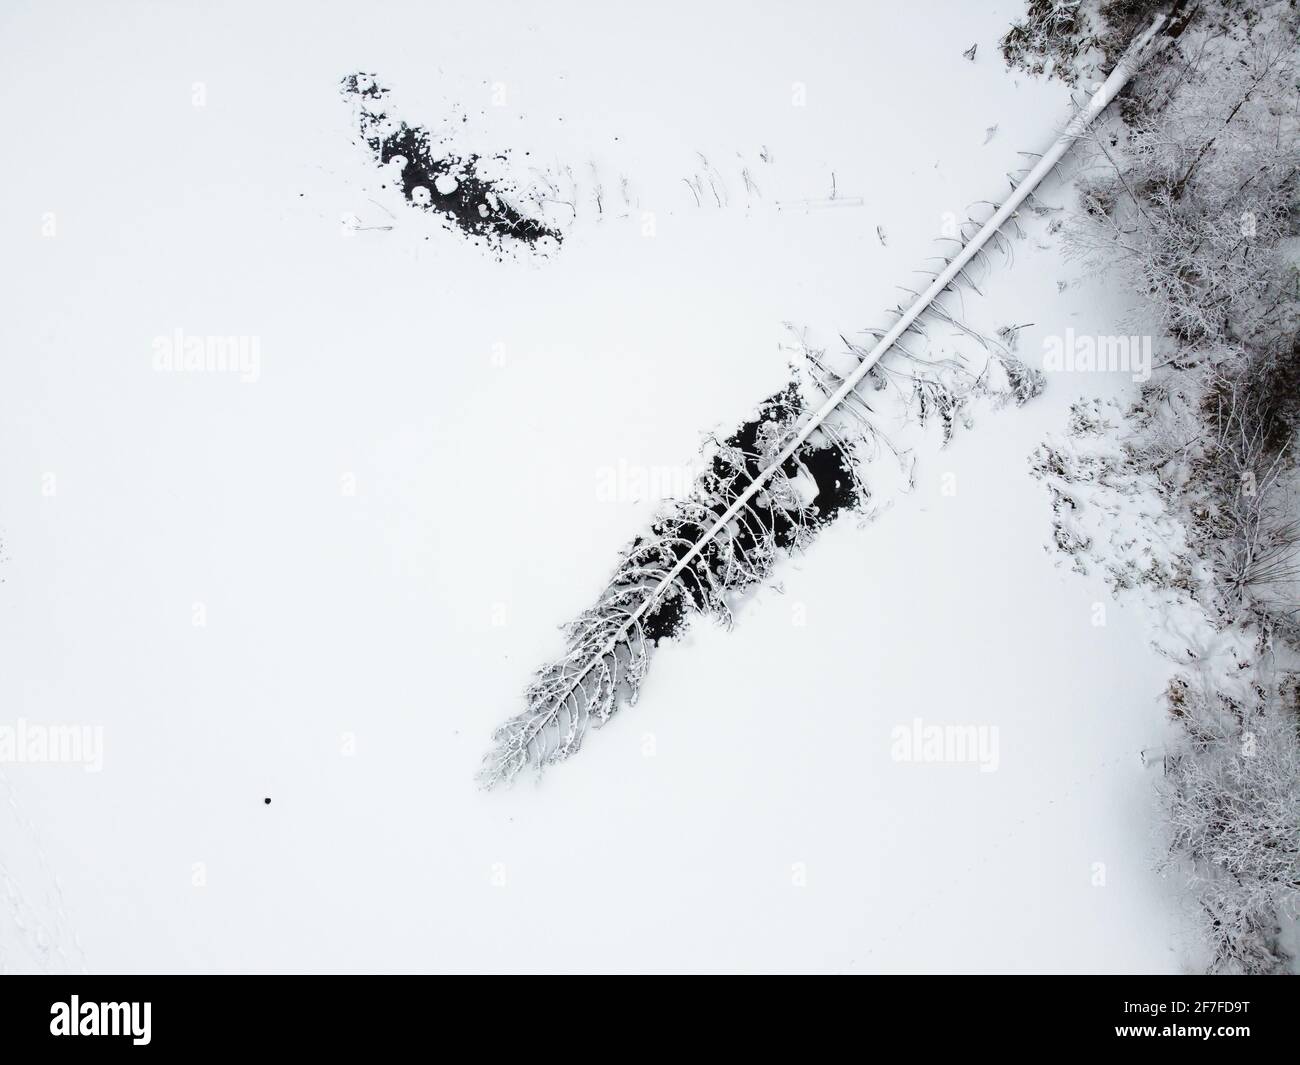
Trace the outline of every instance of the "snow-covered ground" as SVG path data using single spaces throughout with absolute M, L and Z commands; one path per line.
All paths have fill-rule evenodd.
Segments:
M 9 4 L 0 19 L 0 66 L 16 158 L 0 208 L 9 312 L 0 321 L 0 720 L 103 726 L 103 771 L 63 765 L 0 766 L 14 803 L 0 806 L 0 962 L 16 970 L 429 970 L 1170 971 L 1190 956 L 1176 888 L 1156 875 L 1155 777 L 1138 756 L 1165 736 L 1159 699 L 1170 665 L 1154 652 L 1137 603 L 1111 601 L 1100 573 L 1080 579 L 1045 551 L 1052 512 L 1028 457 L 1081 396 L 1122 396 L 1135 387 L 1125 374 L 1050 374 L 1044 394 L 1024 407 L 981 411 L 948 449 L 920 453 L 915 488 L 868 525 L 842 519 L 741 609 L 730 633 L 700 625 L 656 656 L 642 698 L 537 785 L 483 794 L 472 780 L 493 728 L 518 708 L 527 677 L 561 649 L 556 627 L 592 601 L 624 545 L 654 513 L 637 480 L 670 486 L 708 428 L 730 429 L 788 378 L 788 321 L 825 346 L 884 320 L 946 226 L 1052 140 L 1069 107 L 1065 88 L 1005 71 L 995 44 L 1021 5 L 920 4 L 546 5 L 227 4 L 218 10 Z M 615 190 L 626 175 L 633 204 L 575 221 L 558 255 L 493 257 L 405 205 L 359 147 L 340 77 L 375 71 L 413 123 L 464 115 L 464 143 Z M 1036 217 L 1014 256 L 963 299 L 979 329 L 1022 323 L 1020 355 L 1037 365 L 1047 336 L 1112 332 L 1129 295 L 1076 277 Z M 155 340 L 174 332 L 257 338 L 257 376 L 155 371 Z M 918 721 L 996 736 L 996 761 L 950 766 L 898 760 L 898 733 Z M 698 206 L 687 184 L 704 156 L 728 188 L 725 206 Z

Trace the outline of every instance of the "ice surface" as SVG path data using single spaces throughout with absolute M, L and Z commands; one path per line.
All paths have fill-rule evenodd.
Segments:
M 1170 889 L 1153 873 L 1154 783 L 1137 754 L 1162 734 L 1158 698 L 1166 674 L 1134 607 L 1109 602 L 1106 626 L 1091 623 L 1105 583 L 1060 571 L 1044 549 L 1052 515 L 1027 458 L 1078 397 L 1132 388 L 1126 380 L 1059 376 L 1027 407 L 985 414 L 947 450 L 920 456 L 916 488 L 865 529 L 843 520 L 742 609 L 732 633 L 700 627 L 660 655 L 642 698 L 535 788 L 479 794 L 472 779 L 492 728 L 517 708 L 527 676 L 561 647 L 556 627 L 589 602 L 654 502 L 602 495 L 601 470 L 689 465 L 703 430 L 734 425 L 787 378 L 784 321 L 806 325 L 821 344 L 879 323 L 968 203 L 1004 193 L 1007 173 L 1050 142 L 1068 110 L 1066 89 L 1003 70 L 995 43 L 1021 5 L 665 4 L 634 12 L 582 4 L 443 6 L 322 3 L 198 7 L 6 5 L 0 41 L 11 151 L 3 224 L 0 410 L 2 716 L 103 725 L 105 768 L 4 766 L 38 832 L 92 970 L 1170 970 L 1180 965 L 1180 927 Z M 415 118 L 465 115 L 464 138 L 554 173 L 568 167 L 585 200 L 600 183 L 608 205 L 597 222 L 588 208 L 554 256 L 495 259 L 405 205 L 360 148 L 337 81 L 355 69 L 379 71 Z M 1078 284 L 1039 225 L 967 307 L 983 329 L 1018 322 L 1027 359 L 1066 327 L 1105 333 L 1126 294 Z M 892 761 L 890 734 L 915 721 L 999 728 L 998 771 Z M 260 375 L 155 372 L 152 342 L 175 331 L 258 338 Z M 0 908 L 7 965 L 42 968 Z M 697 207 L 691 182 L 715 173 L 726 202 Z M 19 821 L 0 809 L 0 854 L 18 846 Z

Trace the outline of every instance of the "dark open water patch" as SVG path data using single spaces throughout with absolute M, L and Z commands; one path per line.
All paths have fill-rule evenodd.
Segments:
M 646 615 L 642 624 L 646 638 L 655 643 L 681 633 L 693 613 L 709 610 L 702 589 L 711 582 L 737 592 L 756 584 L 771 564 L 758 530 L 767 530 L 776 547 L 787 553 L 808 541 L 843 512 L 856 509 L 866 503 L 866 489 L 854 473 L 854 456 L 841 445 L 815 433 L 782 466 L 785 475 L 794 480 L 802 470 L 812 477 L 816 490 L 810 502 L 792 505 L 775 500 L 762 490 L 741 509 L 745 520 L 731 539 L 732 549 L 746 565 L 738 572 L 714 540 L 686 569 L 706 568 L 711 581 L 697 573 L 668 592 Z M 743 492 L 762 471 L 762 437 L 775 426 L 791 427 L 806 410 L 795 383 L 761 403 L 757 414 L 723 441 L 723 447 L 712 462 L 713 483 L 725 486 L 728 494 L 710 502 L 706 511 L 715 518 L 725 513 L 732 498 Z M 671 517 L 652 525 L 653 538 L 674 535 L 671 551 L 679 561 L 705 533 L 712 519 L 704 518 L 698 523 L 677 524 Z M 633 554 L 644 541 L 644 537 L 632 546 Z
M 516 188 L 507 182 L 483 176 L 480 169 L 485 157 L 475 153 L 459 153 L 450 145 L 448 137 L 440 137 L 422 126 L 411 126 L 390 116 L 386 89 L 371 75 L 359 72 L 341 79 L 344 96 L 355 96 L 359 102 L 359 129 L 361 140 L 378 164 L 385 167 L 395 159 L 402 160 L 400 186 L 407 203 L 437 217 L 476 243 L 497 251 L 516 246 L 538 251 L 562 241 L 561 232 L 521 212 L 515 202 Z M 487 158 L 500 162 L 509 160 L 508 150 Z

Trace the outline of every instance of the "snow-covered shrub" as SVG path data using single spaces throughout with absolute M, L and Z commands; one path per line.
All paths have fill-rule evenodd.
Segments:
M 1012 354 L 1007 353 L 997 356 L 996 361 L 1000 366 L 1006 379 L 1006 398 L 1017 406 L 1021 406 L 1041 393 L 1045 387 L 1046 377 L 1044 372 L 1031 366 Z
M 1146 109 L 1125 139 L 1097 140 L 1097 174 L 1086 184 L 1081 211 L 1066 230 L 1070 247 L 1097 268 L 1118 268 L 1180 350 L 1167 367 L 1180 381 L 1161 380 L 1145 397 L 1148 412 L 1165 405 L 1167 420 L 1179 423 L 1156 467 L 1165 481 L 1178 469 L 1203 553 L 1215 559 L 1226 591 L 1241 605 L 1291 584 L 1298 529 L 1294 519 L 1292 442 L 1300 423 L 1300 300 L 1286 242 L 1300 231 L 1296 202 L 1300 189 L 1300 101 L 1291 61 L 1300 38 L 1300 16 L 1286 3 L 1274 3 L 1233 22 L 1219 9 L 1181 39 L 1181 57 L 1151 74 L 1142 90 L 1163 105 Z
M 1185 679 L 1171 688 L 1170 705 L 1186 728 L 1183 748 L 1167 757 L 1164 786 L 1170 831 L 1169 854 L 1174 863 L 1190 863 L 1205 934 L 1213 949 L 1212 968 L 1216 971 L 1256 973 L 1282 971 L 1287 960 L 1276 946 L 1279 916 L 1293 920 L 1300 915 L 1300 739 L 1294 706 L 1285 706 L 1276 692 L 1254 710 L 1229 706 Z
M 1284 347 L 1273 345 L 1247 352 L 1212 374 L 1203 403 L 1203 417 L 1208 439 L 1201 467 L 1212 488 L 1222 580 L 1236 601 L 1258 606 L 1279 594 L 1294 596 L 1300 535 L 1293 488 L 1294 456 L 1293 444 L 1300 416 L 1299 347 L 1294 339 Z
M 1029 0 L 1024 18 L 1013 25 L 1000 42 L 1004 58 L 1008 65 L 1019 67 L 1033 74 L 1049 72 L 1072 84 L 1078 79 L 1076 63 L 1092 44 L 1090 21 L 1083 9 L 1083 0 Z
M 1136 291 L 1145 293 L 1164 330 L 1187 345 L 1242 342 L 1270 325 L 1276 328 L 1286 313 L 1278 294 L 1294 276 L 1279 246 L 1297 230 L 1296 200 L 1300 185 L 1300 142 L 1292 61 L 1297 38 L 1296 17 L 1285 5 L 1275 5 L 1277 18 L 1237 41 L 1203 31 L 1189 35 L 1187 62 L 1165 64 L 1144 89 L 1149 97 L 1168 101 L 1143 116 L 1117 155 L 1098 140 L 1097 174 L 1087 185 L 1081 214 L 1067 232 L 1072 249 L 1096 267 L 1119 268 Z
M 1249 6 L 1206 0 L 1197 21 L 1140 80 L 1120 126 L 1095 137 L 1091 171 L 1082 185 L 1082 208 L 1065 229 L 1070 248 L 1093 267 L 1119 273 L 1143 297 L 1142 317 L 1168 335 L 1173 347 L 1119 426 L 1123 439 L 1095 423 L 1089 405 L 1075 405 L 1068 440 L 1043 444 L 1032 464 L 1052 492 L 1055 542 L 1078 568 L 1098 563 L 1115 590 L 1145 586 L 1158 592 L 1157 647 L 1187 671 L 1171 681 L 1166 701 L 1182 737 L 1165 759 L 1170 866 L 1188 870 L 1217 972 L 1276 972 L 1291 964 L 1279 944 L 1279 921 L 1300 918 L 1300 728 L 1292 672 L 1300 663 L 1300 472 L 1295 458 L 1300 421 L 1300 294 L 1293 243 L 1300 230 L 1300 94 L 1293 58 L 1300 46 L 1300 14 L 1286 1 Z M 1102 8 L 1111 23 L 1146 21 L 1148 4 L 1126 0 Z

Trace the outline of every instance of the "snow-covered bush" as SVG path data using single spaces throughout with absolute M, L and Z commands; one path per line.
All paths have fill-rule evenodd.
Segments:
M 1076 63 L 1092 44 L 1091 24 L 1084 10 L 1083 0 L 1029 0 L 1024 18 L 1013 25 L 1000 42 L 1004 58 L 1009 65 L 1020 67 L 1033 74 L 1051 73 L 1072 85 L 1078 77 Z
M 1164 332 L 1173 348 L 1125 417 L 1122 449 L 1072 424 L 1070 440 L 1038 449 L 1033 468 L 1052 490 L 1057 548 L 1123 578 L 1128 524 L 1151 522 L 1151 499 L 1187 539 L 1174 581 L 1111 580 L 1116 590 L 1148 583 L 1175 594 L 1161 601 L 1165 626 L 1181 634 L 1178 644 L 1160 648 L 1190 671 L 1171 682 L 1166 703 L 1182 734 L 1164 760 L 1170 866 L 1188 870 L 1216 971 L 1277 972 L 1291 964 L 1279 944 L 1279 921 L 1300 919 L 1300 725 L 1293 681 L 1300 665 L 1300 468 L 1295 459 L 1300 422 L 1300 294 L 1293 241 L 1300 231 L 1300 94 L 1293 58 L 1300 46 L 1300 13 L 1286 1 L 1248 7 L 1207 0 L 1191 28 L 1136 83 L 1121 125 L 1096 134 L 1080 210 L 1065 230 L 1070 249 L 1096 270 L 1117 271 L 1144 298 L 1140 317 Z M 1125 0 L 1103 5 L 1103 20 L 1145 22 L 1151 5 Z M 1182 641 L 1180 615 L 1197 618 L 1198 638 Z M 1126 501 L 1120 487 L 1129 483 L 1151 487 Z M 1163 533 L 1138 537 L 1139 544 L 1166 543 Z M 1103 478 L 1094 463 L 1110 456 Z
M 1183 749 L 1167 757 L 1164 787 L 1171 834 L 1169 849 L 1173 861 L 1190 863 L 1206 936 L 1213 949 L 1212 968 L 1219 972 L 1281 972 L 1287 960 L 1276 947 L 1279 915 L 1294 921 L 1300 906 L 1300 740 L 1294 706 L 1285 706 L 1275 692 L 1253 711 L 1233 706 L 1185 680 L 1171 687 L 1170 704 L 1186 725 Z
M 1300 97 L 1291 64 L 1300 36 L 1300 18 L 1288 3 L 1275 3 L 1231 23 L 1224 10 L 1213 11 L 1180 41 L 1181 55 L 1150 74 L 1140 91 L 1158 106 L 1146 106 L 1122 143 L 1117 133 L 1096 142 L 1097 175 L 1087 183 L 1081 211 L 1066 231 L 1071 248 L 1097 268 L 1119 269 L 1134 290 L 1146 295 L 1145 310 L 1179 347 L 1166 369 L 1180 381 L 1160 380 L 1144 397 L 1148 412 L 1165 405 L 1165 421 L 1179 423 L 1164 439 L 1183 439 L 1159 461 L 1162 478 L 1171 459 L 1184 468 L 1185 499 L 1206 556 L 1213 557 L 1231 601 L 1252 608 L 1291 588 L 1299 527 L 1293 518 L 1294 440 L 1300 421 L 1300 301 L 1286 241 L 1300 232 Z
M 1185 344 L 1236 343 L 1284 324 L 1285 309 L 1279 295 L 1294 276 L 1278 246 L 1296 231 L 1296 197 L 1300 187 L 1300 140 L 1297 136 L 1296 90 L 1291 61 L 1296 43 L 1295 16 L 1283 15 L 1277 20 L 1284 32 L 1259 31 L 1241 43 L 1201 34 L 1197 52 L 1185 65 L 1165 64 L 1146 94 L 1169 101 L 1140 120 L 1118 157 L 1099 139 L 1096 163 L 1100 173 L 1088 184 L 1081 216 L 1069 230 L 1071 246 L 1092 264 L 1118 265 L 1136 291 L 1145 293 L 1163 328 Z
M 1280 598 L 1287 607 L 1294 605 L 1300 530 L 1293 487 L 1295 441 L 1300 412 L 1300 346 L 1294 338 L 1284 347 L 1276 343 L 1243 353 L 1211 374 L 1203 405 L 1203 420 L 1208 437 L 1201 464 L 1213 493 L 1220 574 L 1233 601 L 1265 610 Z

